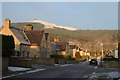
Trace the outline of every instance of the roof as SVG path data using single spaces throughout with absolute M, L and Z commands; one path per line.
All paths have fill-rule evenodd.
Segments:
M 30 31 L 24 31 L 31 44 L 40 45 L 41 43 L 44 32 L 44 30 L 40 31 L 42 30 L 32 30 Z
M 26 26 L 33 26 L 31 24 L 27 24 Z
M 60 51 L 65 51 L 66 50 L 66 46 L 67 42 L 56 42 L 56 44 Z
M 54 42 L 55 35 L 49 33 L 49 40 L 52 42 Z
M 75 49 L 76 47 L 76 45 L 69 45 L 70 49 Z
M 11 26 L 11 30 L 13 33 L 17 38 L 20 42 L 20 43 L 25 44 L 29 44 L 27 40 L 26 40 L 24 35 L 22 31 L 22 30 L 12 27 Z

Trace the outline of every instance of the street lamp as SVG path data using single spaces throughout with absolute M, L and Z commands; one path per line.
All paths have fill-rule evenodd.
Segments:
M 103 44 L 101 42 L 102 50 L 102 59 L 103 57 Z

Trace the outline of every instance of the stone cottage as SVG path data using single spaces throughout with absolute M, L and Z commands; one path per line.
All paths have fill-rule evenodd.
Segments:
M 15 43 L 15 52 L 13 56 L 16 57 L 14 56 L 19 57 L 36 57 L 47 58 L 47 54 L 46 50 L 48 50 L 47 48 L 48 46 L 47 41 L 48 43 L 47 39 L 48 41 L 48 33 L 45 33 L 44 30 L 33 30 L 33 26 L 31 24 L 25 25 L 24 29 L 22 30 L 19 29 L 14 27 L 15 26 L 11 26 L 11 21 L 9 19 L 5 19 L 4 22 L 4 24 L 1 31 L 0 30 L 0 34 L 8 35 L 12 35 L 14 39 Z

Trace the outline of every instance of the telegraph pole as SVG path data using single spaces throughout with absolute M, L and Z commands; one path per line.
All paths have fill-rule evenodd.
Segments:
M 47 57 L 48 53 L 47 55 L 48 51 L 47 48 L 48 50 L 48 37 L 49 33 L 45 33 L 45 37 L 46 43 L 45 54 L 45 58 L 47 58 Z

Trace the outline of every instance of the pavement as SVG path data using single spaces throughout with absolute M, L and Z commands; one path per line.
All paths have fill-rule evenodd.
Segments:
M 95 68 L 96 68 L 95 72 L 94 72 L 91 74 L 84 77 L 84 78 L 88 78 L 88 80 L 92 80 L 96 78 L 100 78 L 102 80 L 107 80 L 105 79 L 114 80 L 120 80 L 120 71 L 119 73 L 118 69 L 114 68 L 98 68 L 98 70 L 96 66 Z
M 73 64 L 56 64 L 53 66 L 44 65 L 40 65 L 34 64 L 30 70 L 22 71 L 15 71 L 17 72 L 13 71 L 15 72 L 11 71 L 8 71 L 6 75 L 3 75 L 3 79 L 14 78 L 30 78 L 28 79 L 35 78 L 82 78 L 86 80 L 108 80 L 106 79 L 111 80 L 120 80 L 120 71 L 118 69 L 114 68 L 101 68 L 97 66 L 91 65 L 93 66 L 89 65 L 89 63 L 87 62 L 81 62 L 83 63 Z

